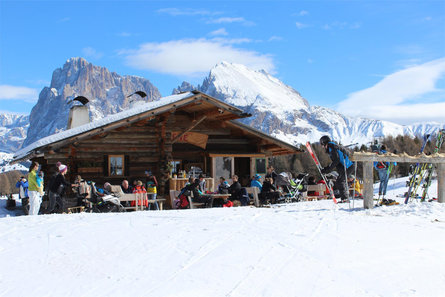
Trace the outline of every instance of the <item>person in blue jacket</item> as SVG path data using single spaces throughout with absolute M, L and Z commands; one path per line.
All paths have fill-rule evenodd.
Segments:
M 21 200 L 22 206 L 25 213 L 27 215 L 29 211 L 29 205 L 28 186 L 28 182 L 27 180 L 23 175 L 17 183 L 16 182 L 16 187 L 19 188 L 19 197 Z
M 384 197 L 386 195 L 387 187 L 388 182 L 391 168 L 390 166 L 390 162 L 374 162 L 374 167 L 377 171 L 380 182 L 379 187 L 379 200 L 381 195 Z M 379 149 L 375 152 L 378 154 L 383 154 L 387 153 L 385 145 L 381 145 L 380 149 Z M 393 162 L 394 166 L 398 164 L 397 163 Z
M 16 184 L 16 188 L 19 188 L 19 197 L 20 199 L 29 198 L 28 193 L 28 182 L 24 176 L 22 176 L 18 182 Z
M 262 188 L 261 177 L 262 179 L 261 175 L 257 174 L 253 177 L 253 178 L 250 184 L 250 187 L 258 187 L 260 190 L 260 192 Z
M 334 170 L 335 169 L 338 174 L 338 176 L 334 184 L 334 189 L 337 189 L 342 202 L 346 202 L 349 198 L 349 194 L 347 185 L 347 181 L 346 177 L 352 173 L 354 167 L 353 162 L 349 159 L 348 154 L 345 148 L 338 144 L 332 141 L 329 136 L 325 135 L 320 138 L 320 143 L 327 153 L 328 153 L 331 160 L 331 164 L 325 167 L 320 171 L 325 174 Z

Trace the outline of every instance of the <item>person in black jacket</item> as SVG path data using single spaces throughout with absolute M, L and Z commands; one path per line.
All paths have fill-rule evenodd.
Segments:
M 232 178 L 232 186 L 231 184 L 228 190 L 229 194 L 231 194 L 231 197 L 229 198 L 231 201 L 236 200 L 240 200 L 240 192 L 242 187 L 238 180 L 238 176 L 237 175 L 233 175 Z
M 49 200 L 50 204 L 46 212 L 51 213 L 55 211 L 56 207 L 58 207 L 58 211 L 63 212 L 64 210 L 64 202 L 63 197 L 65 194 L 67 187 L 74 187 L 78 184 L 71 184 L 65 180 L 65 175 L 67 172 L 68 168 L 66 165 L 58 163 L 58 167 L 59 173 L 54 177 L 52 177 L 49 183 Z
M 273 183 L 273 181 L 272 177 L 266 177 L 264 181 L 262 187 L 260 195 L 262 204 L 266 204 L 268 198 L 271 204 L 277 203 L 276 202 L 280 195 L 280 193 L 277 189 Z
M 195 179 L 193 183 L 186 186 L 186 190 L 188 190 L 193 193 L 192 201 L 194 202 L 201 203 L 205 203 L 205 206 L 211 208 L 213 205 L 213 199 L 210 195 L 205 195 L 201 192 L 199 188 L 200 184 L 200 180 L 199 179 Z
M 268 177 L 272 178 L 272 184 L 276 186 L 276 182 L 278 174 L 274 171 L 274 167 L 270 165 L 267 168 L 267 175 L 266 173 L 265 178 L 269 178 Z
M 345 148 L 338 144 L 332 142 L 329 136 L 325 135 L 320 138 L 320 143 L 327 153 L 328 153 L 331 160 L 331 164 L 323 168 L 321 171 L 324 174 L 328 173 L 336 169 L 338 176 L 334 184 L 334 188 L 338 190 L 342 202 L 348 202 L 349 196 L 346 177 L 353 172 L 353 162 L 349 160 L 348 154 Z

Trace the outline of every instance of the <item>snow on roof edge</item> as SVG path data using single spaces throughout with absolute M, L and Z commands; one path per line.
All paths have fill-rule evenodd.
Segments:
M 195 96 L 196 94 L 189 92 L 163 97 L 156 101 L 145 103 L 124 111 L 117 113 L 108 116 L 80 126 L 54 134 L 42 138 L 21 149 L 14 154 L 13 160 L 17 160 L 22 158 L 29 154 L 32 150 L 73 136 L 78 135 L 96 128 L 101 127 L 119 120 L 140 114 L 156 108 L 162 107 L 181 100 Z

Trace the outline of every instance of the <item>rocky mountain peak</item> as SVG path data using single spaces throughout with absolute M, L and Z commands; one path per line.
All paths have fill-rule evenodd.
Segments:
M 68 59 L 62 68 L 56 69 L 53 73 L 50 87 L 44 87 L 39 96 L 39 100 L 32 110 L 30 116 L 30 126 L 24 145 L 27 145 L 41 138 L 66 129 L 70 107 L 67 103 L 76 96 L 84 96 L 90 100 L 88 106 L 91 120 L 99 119 L 107 115 L 121 111 L 129 107 L 130 104 L 128 96 L 136 91 L 143 91 L 147 94 L 146 101 L 158 100 L 161 96 L 157 88 L 148 80 L 140 77 L 132 76 L 121 76 L 114 72 L 110 72 L 107 68 L 94 65 L 82 58 L 78 57 Z

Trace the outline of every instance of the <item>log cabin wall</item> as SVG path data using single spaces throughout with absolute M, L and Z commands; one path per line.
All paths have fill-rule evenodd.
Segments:
M 54 164 L 58 161 L 68 165 L 70 170 L 67 178 L 72 181 L 75 175 L 80 174 L 84 179 L 95 181 L 100 185 L 107 181 L 113 184 L 120 184 L 123 179 L 127 179 L 131 182 L 138 179 L 145 181 L 145 170 L 151 170 L 159 180 L 161 155 L 171 155 L 172 147 L 170 140 L 170 133 L 166 131 L 162 145 L 163 149 L 162 154 L 160 148 L 161 135 L 155 121 L 147 123 L 140 123 L 101 134 L 66 147 L 61 148 L 56 154 L 50 154 L 46 156 L 49 164 Z M 108 171 L 108 155 L 124 155 L 124 168 L 122 176 L 109 176 Z

